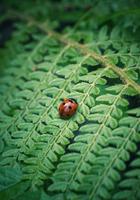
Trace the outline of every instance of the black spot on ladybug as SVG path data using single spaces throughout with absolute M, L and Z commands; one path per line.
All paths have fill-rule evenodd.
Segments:
M 69 109 L 72 109 L 71 105 L 70 107 L 69 105 Z
M 62 104 L 65 105 L 65 103 Z

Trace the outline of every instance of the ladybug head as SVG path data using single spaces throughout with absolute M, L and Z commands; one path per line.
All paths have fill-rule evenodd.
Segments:
M 68 98 L 71 100 L 75 102 L 76 103 L 78 102 L 73 98 Z
M 77 105 L 77 101 L 73 98 L 64 98 L 63 101 L 66 102 L 70 100 L 71 101 L 76 103 Z

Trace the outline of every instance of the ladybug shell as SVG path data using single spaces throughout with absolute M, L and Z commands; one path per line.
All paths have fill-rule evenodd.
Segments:
M 77 109 L 78 105 L 74 100 L 70 99 L 64 99 L 64 101 L 60 104 L 59 109 L 59 113 L 62 118 L 68 118 L 74 115 Z

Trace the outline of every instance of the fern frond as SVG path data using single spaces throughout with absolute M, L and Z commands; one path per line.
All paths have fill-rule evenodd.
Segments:
M 140 196 L 139 191 L 139 183 L 140 185 L 139 174 L 140 162 L 139 155 L 140 157 L 139 149 L 133 161 L 130 162 L 128 166 L 125 167 L 129 170 L 124 172 L 122 177 L 118 184 L 113 196 L 112 199 L 139 199 Z M 128 114 L 134 115 L 138 117 L 140 116 L 140 109 L 133 109 L 127 112 L 130 113 Z M 134 140 L 138 140 L 139 135 L 134 134 Z M 131 126 L 133 129 L 133 122 L 131 122 Z M 139 125 L 138 127 L 138 132 L 139 130 Z M 126 120 L 125 118 L 125 121 L 127 124 Z
M 140 62 L 139 22 L 139 8 L 137 0 L 126 3 L 125 1 L 109 2 L 85 0 L 82 2 L 74 0 L 70 3 L 64 0 L 59 2 L 43 1 L 26 1 L 20 4 L 15 0 L 7 0 L 6 4 L 2 0 L 2 9 L 5 14 L 0 19 L 0 26 L 3 30 L 0 34 L 4 39 L 0 44 L 1 67 L 0 94 L 1 107 L 0 112 L 0 166 L 2 174 L 0 172 L 0 183 L 1 187 L 0 198 L 4 200 L 24 199 L 43 200 L 47 199 L 58 200 L 76 200 L 80 199 L 87 200 L 131 199 L 135 200 L 139 199 L 139 168 L 140 120 L 139 98 L 140 92 L 140 70 L 139 66 Z M 74 98 L 79 105 L 75 115 L 68 119 L 61 119 L 58 110 L 59 104 L 65 98 Z M 5 24 L 10 22 L 11 29 L 5 40 Z M 20 170 L 16 169 L 18 165 Z M 17 176 L 12 175 L 17 173 Z
M 108 151 L 108 155 L 106 150 L 105 149 L 106 145 L 114 145 L 118 146 L 122 143 L 122 139 L 118 137 L 113 137 L 113 133 L 117 131 L 116 127 L 118 126 L 117 120 L 121 118 L 122 114 L 121 107 L 127 106 L 127 101 L 120 96 L 127 92 L 127 85 L 123 86 L 123 84 L 121 88 L 119 85 L 119 92 L 117 96 L 109 94 L 101 96 L 96 98 L 98 103 L 98 101 L 107 102 L 112 105 L 105 105 L 107 104 L 99 105 L 94 106 L 91 110 L 91 114 L 86 118 L 89 120 L 89 124 L 82 126 L 80 129 L 81 134 L 74 139 L 75 143 L 71 144 L 68 148 L 70 152 L 62 157 L 62 160 L 52 179 L 53 179 L 54 183 L 49 189 L 55 191 L 78 190 L 81 186 L 82 190 L 88 191 L 90 187 L 87 183 L 88 180 L 84 181 L 85 173 L 87 177 L 93 177 L 88 181 L 95 180 L 91 187 L 92 192 L 95 184 L 96 179 L 95 175 L 91 176 L 90 172 L 91 168 L 98 178 L 100 170 L 99 166 L 101 165 L 101 168 L 103 168 L 102 164 L 105 162 L 106 157 L 112 156 L 114 159 L 113 149 L 107 147 Z M 87 184 L 87 187 L 81 185 L 83 181 Z M 71 171 L 67 171 L 67 167 L 71 166 Z M 104 156 L 101 159 L 98 155 L 96 159 L 97 154 Z M 117 87 L 113 88 L 110 88 L 110 91 L 113 91 Z M 94 122 L 94 124 L 90 124 L 90 120 Z M 123 130 L 123 128 L 119 127 L 118 130 Z M 139 121 L 140 120 L 136 121 L 138 126 Z M 62 168 L 61 166 L 66 166 L 66 168 Z M 104 150 L 107 154 L 104 155 Z M 99 170 L 96 173 L 95 169 Z M 64 185 L 61 187 L 61 183 Z M 66 164 L 68 161 L 69 165 Z M 66 170 L 68 173 L 66 175 Z M 114 129 L 114 132 L 111 130 Z M 127 132 L 129 132 L 129 128 Z M 132 136 L 133 130 L 131 134 Z M 133 148 L 133 142 L 132 145 Z M 90 174 L 90 176 L 87 175 Z M 99 164 L 98 162 L 99 159 Z
M 129 167 L 130 167 L 129 171 L 124 174 L 123 180 L 120 181 L 118 187 L 119 190 L 120 187 L 120 191 L 118 190 L 115 194 L 113 197 L 113 199 L 125 199 L 123 198 L 130 200 L 128 199 L 136 200 L 134 199 L 139 199 L 140 197 L 139 186 L 140 188 L 140 180 L 139 176 L 140 172 L 140 153 L 138 150 L 135 160 L 130 163 Z
M 139 92 L 140 92 L 140 86 L 134 82 L 131 78 L 129 78 L 125 72 L 120 68 L 119 68 L 109 60 L 103 57 L 87 48 L 86 47 L 86 46 L 80 44 L 72 41 L 73 40 L 66 39 L 66 38 L 62 36 L 57 33 L 57 35 L 55 32 L 51 31 L 46 31 L 46 27 L 39 25 L 38 24 L 36 21 L 33 21 L 31 20 L 32 23 L 39 28 L 44 31 L 48 34 L 50 34 L 54 36 L 54 37 L 58 39 L 62 42 L 73 46 L 77 49 L 81 51 L 81 53 L 90 55 L 91 56 L 96 60 L 101 63 L 106 67 L 108 67 L 112 69 L 115 73 L 119 74 L 119 75 L 123 80 L 124 78 L 124 81 L 131 85 Z M 25 20 L 29 20 L 27 19 L 25 18 Z

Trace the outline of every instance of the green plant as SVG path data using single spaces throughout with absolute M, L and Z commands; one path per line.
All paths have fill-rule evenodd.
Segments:
M 103 200 L 136 200 L 140 199 L 139 187 L 140 183 L 140 110 L 139 106 L 140 82 L 140 46 L 139 39 L 140 29 L 139 25 L 140 11 L 139 2 L 120 0 L 116 2 L 111 1 L 82 1 L 73 0 L 69 2 L 62 0 L 59 3 L 55 1 L 26 1 L 21 4 L 16 1 L 8 1 L 5 5 L 4 1 L 1 8 L 5 11 L 0 20 L 0 24 L 3 29 L 1 35 L 2 39 L 6 34 L 5 24 L 9 23 L 11 27 L 10 33 L 2 43 L 0 64 L 1 68 L 0 93 L 1 110 L 0 115 L 0 190 L 0 198 L 4 200 L 23 200 L 27 199 L 40 200 L 48 199 L 73 200 Z M 71 97 L 77 99 L 79 106 L 76 115 L 68 120 L 60 119 L 58 112 L 58 105 L 64 97 Z

